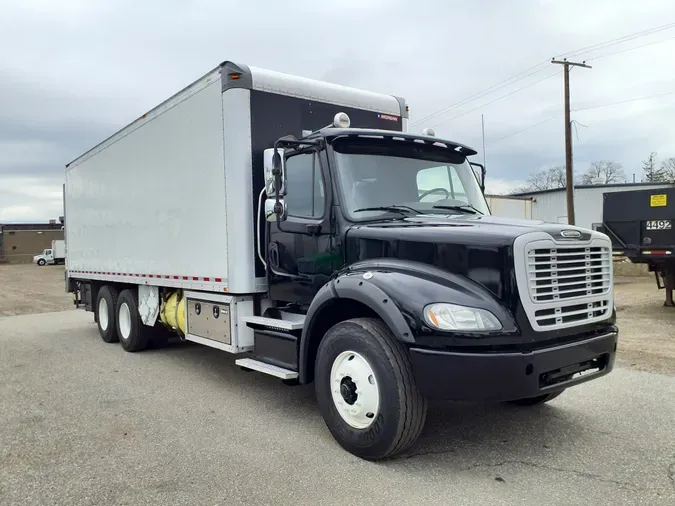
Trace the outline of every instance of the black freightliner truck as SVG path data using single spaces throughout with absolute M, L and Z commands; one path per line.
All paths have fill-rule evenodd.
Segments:
M 618 339 L 614 310 L 611 243 L 605 234 L 572 226 L 492 217 L 483 193 L 485 174 L 469 161 L 477 151 L 429 132 L 407 133 L 408 108 L 402 99 L 226 62 L 71 163 L 66 170 L 67 289 L 75 294 L 75 302 L 93 312 L 103 341 L 118 342 L 130 353 L 147 348 L 166 328 L 184 339 L 235 354 L 238 365 L 295 383 L 313 383 L 326 426 L 343 448 L 364 459 L 379 459 L 400 453 L 414 443 L 424 426 L 428 398 L 512 403 L 528 406 L 550 401 L 567 389 L 611 372 Z

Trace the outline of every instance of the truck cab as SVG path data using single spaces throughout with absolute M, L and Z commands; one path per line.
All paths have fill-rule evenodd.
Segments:
M 46 248 L 40 254 L 33 257 L 33 262 L 39 266 L 54 265 L 65 263 L 65 240 L 53 240 L 50 248 Z
M 265 318 L 248 320 L 256 331 L 254 356 L 258 362 L 297 372 L 300 383 L 315 381 L 319 400 L 331 431 L 350 451 L 366 456 L 383 450 L 358 446 L 362 427 L 370 428 L 384 398 L 405 391 L 405 381 L 413 393 L 405 401 L 414 403 L 414 397 L 458 400 L 505 401 L 527 406 L 552 400 L 568 388 L 609 373 L 613 367 L 618 335 L 613 297 L 611 243 L 605 234 L 566 225 L 492 217 L 484 196 L 484 173 L 478 175 L 468 159 L 477 152 L 466 146 L 432 136 L 380 130 L 350 128 L 347 114 L 337 114 L 333 125 L 299 139 L 284 137 L 265 153 L 266 194 L 264 243 L 269 303 Z M 372 380 L 379 377 L 388 378 L 373 395 Z M 390 373 L 379 357 L 386 356 L 391 345 Z M 397 386 L 393 371 L 404 371 Z
M 33 256 L 33 263 L 35 263 L 39 266 L 43 266 L 47 264 L 51 264 L 54 262 L 53 249 L 44 249 L 41 254 Z

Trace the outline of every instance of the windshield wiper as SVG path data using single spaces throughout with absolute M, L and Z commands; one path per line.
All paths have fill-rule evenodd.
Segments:
M 436 209 L 442 209 L 460 211 L 466 212 L 470 214 L 478 214 L 483 215 L 483 213 L 470 204 L 456 206 L 434 205 L 433 208 Z
M 408 214 L 411 212 L 418 214 L 422 214 L 421 212 L 413 208 L 408 206 L 398 205 L 393 205 L 389 206 L 384 206 L 372 207 L 360 208 L 351 212 L 372 211 L 383 211 L 398 212 L 402 214 Z

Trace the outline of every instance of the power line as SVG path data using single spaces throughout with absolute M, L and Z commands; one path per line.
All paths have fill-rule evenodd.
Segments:
M 599 108 L 628 103 L 643 100 L 662 97 L 671 95 L 675 95 L 675 92 L 666 92 L 668 93 L 650 95 L 650 96 L 641 97 L 620 101 L 613 102 L 586 107 L 577 109 L 573 109 L 574 112 L 584 111 Z
M 486 95 L 487 95 L 530 76 L 540 72 L 549 61 L 548 59 L 547 59 L 509 78 L 499 82 L 481 91 L 467 97 L 446 107 L 424 117 L 414 122 L 409 126 L 414 126 L 427 120 L 442 114 L 452 109 L 479 99 Z M 541 66 L 542 68 L 538 70 L 533 70 Z
M 576 56 L 583 53 L 591 52 L 598 49 L 602 49 L 631 40 L 645 36 L 675 27 L 675 23 L 668 23 L 670 24 L 663 25 L 649 29 L 644 30 L 596 44 L 558 55 L 558 57 L 567 57 Z
M 458 118 L 475 111 L 481 108 L 503 99 L 523 90 L 531 87 L 543 81 L 560 74 L 563 71 L 558 71 L 544 77 L 544 78 L 538 80 L 525 86 L 519 88 L 497 98 L 489 102 L 480 105 L 474 108 L 452 117 L 441 121 L 431 126 L 430 128 L 434 128 L 439 126 L 447 122 Z
M 483 97 L 540 72 L 545 69 L 545 65 L 551 60 L 547 59 L 526 69 L 479 92 L 473 94 L 444 108 L 438 110 L 410 124 L 410 128 L 437 116 L 444 114 L 452 109 L 469 103 L 478 100 Z M 640 31 L 610 40 L 588 46 L 559 55 L 559 57 L 573 56 L 586 52 L 590 52 L 608 47 L 675 27 L 675 23 L 667 24 Z M 448 120 L 443 121 L 443 123 L 464 115 L 462 114 Z M 515 91 L 519 91 L 525 88 L 521 88 Z M 477 110 L 473 108 L 470 112 Z
M 572 109 L 572 112 L 578 112 L 611 106 L 638 101 L 662 97 L 666 96 L 675 95 L 675 92 L 667 92 L 669 93 L 658 94 L 630 99 L 621 101 L 613 102 L 586 107 L 576 109 Z M 486 143 L 486 146 L 490 146 L 509 138 L 541 125 L 559 117 L 559 115 L 554 115 L 546 119 L 530 125 L 524 128 Z
M 654 41 L 648 43 L 633 47 L 625 48 L 621 50 L 590 58 L 585 61 L 590 61 L 600 59 L 605 57 L 630 51 L 652 45 L 657 44 L 671 40 L 675 39 L 675 36 L 660 40 Z
M 560 116 L 556 114 L 544 120 L 528 126 L 522 129 L 507 135 L 494 140 L 486 144 L 486 146 L 490 146 L 508 138 L 512 137 L 526 131 L 530 129 L 548 122 Z

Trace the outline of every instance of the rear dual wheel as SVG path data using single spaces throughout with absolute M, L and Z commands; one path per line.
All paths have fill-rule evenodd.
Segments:
M 113 286 L 102 286 L 98 292 L 96 306 L 96 319 L 98 326 L 99 333 L 103 341 L 107 343 L 114 343 L 119 341 L 117 332 L 116 309 L 119 296 L 119 290 Z
M 117 330 L 120 343 L 125 350 L 129 352 L 141 351 L 147 348 L 149 343 L 151 329 L 142 323 L 138 310 L 138 302 L 135 290 L 130 289 L 126 289 L 121 292 L 117 306 Z
M 151 345 L 158 346 L 167 338 L 168 332 L 159 327 L 148 327 L 142 323 L 138 310 L 138 302 L 136 289 L 125 289 L 121 291 L 114 286 L 106 285 L 99 290 L 97 298 L 96 308 L 98 327 L 101 338 L 108 343 L 119 342 L 126 351 L 133 352 L 144 350 Z

